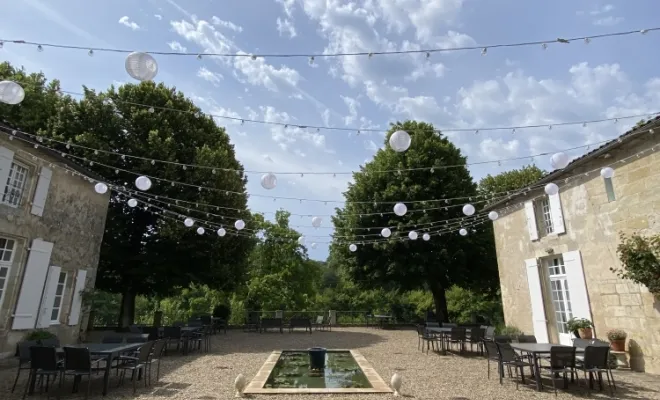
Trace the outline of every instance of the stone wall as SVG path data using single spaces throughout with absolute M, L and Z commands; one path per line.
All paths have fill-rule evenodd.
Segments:
M 86 287 L 91 288 L 94 284 L 104 230 L 109 198 L 109 194 L 102 195 L 95 193 L 93 184 L 81 178 L 65 172 L 60 162 L 17 140 L 9 141 L 3 136 L 0 140 L 0 146 L 8 148 L 15 152 L 15 159 L 29 167 L 29 179 L 19 207 L 15 208 L 0 204 L 0 236 L 9 237 L 16 240 L 15 254 L 0 310 L 0 355 L 14 354 L 15 345 L 28 331 L 12 331 L 13 314 L 19 294 L 30 245 L 33 239 L 38 238 L 54 243 L 50 264 L 58 266 L 69 273 L 63 298 L 60 321 L 65 321 L 59 325 L 51 325 L 50 330 L 57 334 L 63 343 L 76 343 L 80 326 L 86 326 L 86 315 L 81 316 L 79 326 L 70 326 L 65 323 L 68 319 L 75 281 L 72 276 L 77 269 L 87 269 Z M 32 199 L 34 194 L 41 165 L 48 166 L 53 172 L 43 215 L 37 216 L 30 213 Z M 33 153 L 36 159 L 25 152 Z
M 587 288 L 596 335 L 606 340 L 606 331 L 615 328 L 624 329 L 628 334 L 628 345 L 632 369 L 660 373 L 660 300 L 651 295 L 646 288 L 618 278 L 609 269 L 620 265 L 616 249 L 620 241 L 619 233 L 648 235 L 660 232 L 660 144 L 660 134 L 646 134 L 636 140 L 611 151 L 608 157 L 599 157 L 565 175 L 580 177 L 564 183 L 565 176 L 558 179 L 566 234 L 542 237 L 533 243 L 529 236 L 523 204 L 526 198 L 522 196 L 510 200 L 510 210 L 500 210 L 500 218 L 494 224 L 503 305 L 506 323 L 518 327 L 526 332 L 533 332 L 530 299 L 525 264 L 526 259 L 547 257 L 550 253 L 559 254 L 578 249 L 581 253 Z M 613 183 L 616 200 L 609 203 L 603 181 L 598 172 L 600 168 L 654 146 L 655 150 L 628 161 L 616 163 Z M 530 198 L 539 195 L 541 191 L 529 194 Z

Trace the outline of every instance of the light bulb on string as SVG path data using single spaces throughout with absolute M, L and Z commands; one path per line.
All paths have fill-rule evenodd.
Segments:
M 357 246 L 355 244 L 351 244 L 349 245 L 349 249 L 351 252 L 355 252 L 357 250 Z
M 322 222 L 322 218 L 317 216 L 316 216 L 312 218 L 312 225 L 314 228 L 318 228 L 321 226 Z
M 269 190 L 274 189 L 277 185 L 277 178 L 274 174 L 269 172 L 269 173 L 264 174 L 261 178 L 261 186 L 265 189 Z

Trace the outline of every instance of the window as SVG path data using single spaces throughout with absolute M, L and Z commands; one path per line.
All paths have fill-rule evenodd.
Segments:
M 66 286 L 67 274 L 66 272 L 60 272 L 57 286 L 54 299 L 51 316 L 51 323 L 55 324 L 59 323 L 60 313 L 62 307 L 62 303 L 65 286 Z
M 546 235 L 554 233 L 554 228 L 551 210 L 548 197 L 547 196 L 542 199 L 537 201 L 537 208 L 539 212 L 541 219 L 541 226 L 543 227 L 543 231 Z
M 15 245 L 15 241 L 11 239 L 0 238 L 0 306 L 2 303 L 9 275 L 9 272 L 11 268 L 13 259 Z
M 564 263 L 562 257 L 555 257 L 548 260 L 547 267 L 553 308 L 554 308 L 557 331 L 560 334 L 570 334 L 566 324 L 572 317 L 572 311 L 567 278 Z
M 607 194 L 608 202 L 611 202 L 616 200 L 613 186 L 612 178 L 604 178 L 605 189 Z
M 29 168 L 17 163 L 12 163 L 11 169 L 10 169 L 3 196 L 2 202 L 8 205 L 15 207 L 19 206 L 27 181 L 27 179 Z

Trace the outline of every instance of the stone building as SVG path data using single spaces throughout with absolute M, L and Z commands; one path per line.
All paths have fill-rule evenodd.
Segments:
M 36 148 L 19 135 L 15 138 L 0 130 L 0 244 L 0 356 L 13 355 L 18 342 L 29 332 L 38 329 L 46 329 L 56 334 L 63 343 L 75 343 L 86 318 L 82 301 L 81 291 L 94 286 L 110 193 L 102 195 L 95 192 L 94 185 L 79 175 L 95 176 L 58 154 L 42 147 Z
M 660 373 L 660 300 L 649 293 L 647 288 L 619 278 L 609 268 L 620 266 L 617 250 L 621 234 L 656 235 L 660 230 L 660 119 L 657 118 L 632 130 L 573 161 L 564 169 L 550 173 L 532 186 L 532 190 L 514 195 L 504 201 L 490 205 L 489 209 L 498 209 L 500 216 L 494 223 L 494 230 L 504 312 L 506 324 L 536 335 L 538 341 L 570 344 L 572 335 L 566 328 L 566 321 L 572 317 L 585 318 L 593 321 L 595 335 L 606 340 L 607 331 L 614 328 L 622 329 L 628 333 L 627 348 L 631 369 Z M 549 196 L 544 193 L 543 186 L 552 181 L 560 187 L 559 194 Z M 600 176 L 600 169 L 609 165 L 616 171 L 610 179 Z

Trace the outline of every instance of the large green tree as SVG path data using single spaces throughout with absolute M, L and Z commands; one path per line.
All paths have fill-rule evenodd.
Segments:
M 497 269 L 491 228 L 487 225 L 469 227 L 469 234 L 464 237 L 458 234 L 463 204 L 470 200 L 443 202 L 424 202 L 427 200 L 474 196 L 473 201 L 477 201 L 477 188 L 465 166 L 466 158 L 444 135 L 434 133 L 433 125 L 421 122 L 407 121 L 392 125 L 385 139 L 398 130 L 405 130 L 412 136 L 412 144 L 405 153 L 397 153 L 387 147 L 378 151 L 374 159 L 353 175 L 354 180 L 345 194 L 346 204 L 333 219 L 336 229 L 334 242 L 331 247 L 332 257 L 344 259 L 341 263 L 355 282 L 364 286 L 406 290 L 426 288 L 432 292 L 438 318 L 447 321 L 447 305 L 445 291 L 454 284 L 464 287 L 496 289 Z M 392 202 L 407 201 L 408 213 L 402 217 L 392 214 Z M 393 232 L 391 240 L 372 242 L 381 239 L 378 235 L 382 226 L 391 227 Z M 416 241 L 405 240 L 410 230 L 416 230 L 420 236 Z M 350 242 L 362 243 L 356 252 L 350 252 L 348 246 Z M 430 241 L 422 241 L 421 236 L 427 230 L 433 235 Z M 429 223 L 458 218 L 457 222 L 430 225 Z M 427 212 L 413 212 L 426 208 Z M 438 231 L 447 231 L 439 237 Z M 402 172 L 377 172 L 386 170 Z
M 187 287 L 192 283 L 204 283 L 216 289 L 230 289 L 243 280 L 248 256 L 255 240 L 247 233 L 241 236 L 228 235 L 222 239 L 212 233 L 198 236 L 193 229 L 185 228 L 179 216 L 162 212 L 158 207 L 199 219 L 212 219 L 206 212 L 227 216 L 217 224 L 233 225 L 234 220 L 248 216 L 245 186 L 246 180 L 226 132 L 181 93 L 164 85 L 145 82 L 138 85 L 128 84 L 99 93 L 85 88 L 84 98 L 77 100 L 59 94 L 56 80 L 48 84 L 42 74 L 28 75 L 3 63 L 0 78 L 15 80 L 26 87 L 26 100 L 15 108 L 2 107 L 8 121 L 26 131 L 89 148 L 85 149 L 49 142 L 49 146 L 86 159 L 86 166 L 104 177 L 108 183 L 134 189 L 136 174 L 123 171 L 131 171 L 157 178 L 148 193 L 152 195 L 214 205 L 220 207 L 201 211 L 190 205 L 186 208 L 155 201 L 145 210 L 146 203 L 132 209 L 126 205 L 127 196 L 113 193 L 110 203 L 96 284 L 101 289 L 122 294 L 121 325 L 133 322 L 135 298 L 137 294 L 165 296 L 178 287 Z M 216 170 L 156 162 L 150 160 L 165 160 L 175 163 L 211 166 Z M 185 182 L 195 186 L 172 185 L 167 181 Z M 154 110 L 139 104 L 154 105 Z M 168 111 L 161 108 L 175 109 L 180 111 Z M 128 155 L 121 158 L 117 153 Z
M 480 180 L 478 187 L 479 192 L 485 195 L 496 196 L 500 193 L 516 190 L 532 184 L 542 178 L 547 173 L 534 165 L 528 165 L 521 168 L 503 172 L 494 176 L 490 174 Z

